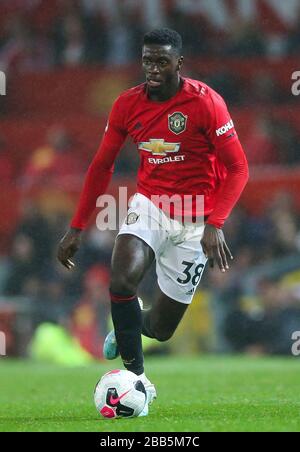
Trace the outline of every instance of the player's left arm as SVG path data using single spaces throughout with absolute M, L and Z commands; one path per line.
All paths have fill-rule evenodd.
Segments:
M 115 160 L 124 142 L 127 135 L 127 131 L 122 121 L 124 116 L 124 113 L 120 106 L 119 97 L 115 102 L 109 117 L 108 124 L 97 152 L 92 161 L 88 169 L 83 187 L 75 214 L 71 222 L 69 229 L 60 242 L 57 256 L 60 262 L 68 269 L 72 269 L 74 266 L 73 257 L 80 247 L 82 231 L 85 229 L 92 214 L 96 207 L 96 202 L 99 196 L 103 195 L 106 191 L 110 182 L 113 173 Z
M 226 242 L 222 228 L 226 220 L 240 197 L 249 177 L 248 165 L 245 154 L 241 145 L 224 101 L 220 96 L 216 95 L 212 97 L 212 105 L 209 130 L 209 135 L 216 154 L 217 161 L 221 163 L 226 169 L 227 175 L 219 190 L 217 195 L 213 212 L 210 214 L 206 224 L 203 237 L 201 243 L 204 251 L 208 257 L 210 266 L 213 267 L 215 261 L 223 273 L 229 269 L 228 260 L 233 258 L 230 250 Z

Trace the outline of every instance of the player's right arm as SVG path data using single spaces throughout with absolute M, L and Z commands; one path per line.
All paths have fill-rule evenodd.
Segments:
M 81 233 L 85 228 L 96 206 L 97 199 L 106 192 L 113 173 L 115 160 L 124 142 L 127 135 L 127 131 L 124 125 L 123 116 L 119 97 L 114 104 L 99 148 L 89 167 L 86 175 L 84 184 L 76 211 L 71 222 L 69 229 L 60 242 L 57 256 L 59 261 L 68 269 L 74 268 L 74 264 L 72 258 L 79 248 L 81 240 Z

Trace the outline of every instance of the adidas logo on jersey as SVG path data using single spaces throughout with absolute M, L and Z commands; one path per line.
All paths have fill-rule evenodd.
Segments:
M 141 122 L 137 122 L 134 127 L 134 130 L 138 130 L 138 129 L 142 128 L 142 126 Z
M 216 130 L 216 134 L 217 136 L 221 136 L 225 134 L 227 132 L 233 128 L 234 128 L 234 125 L 233 120 L 230 120 L 228 123 Z

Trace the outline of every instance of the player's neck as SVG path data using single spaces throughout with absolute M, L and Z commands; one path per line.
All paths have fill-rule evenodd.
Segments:
M 183 81 L 180 76 L 179 73 L 174 79 L 164 86 L 159 91 L 155 92 L 148 90 L 148 98 L 151 100 L 158 102 L 163 102 L 168 100 L 177 94 L 177 93 L 180 89 L 183 83 Z

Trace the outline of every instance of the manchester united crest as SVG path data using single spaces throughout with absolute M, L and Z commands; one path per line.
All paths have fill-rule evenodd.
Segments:
M 188 116 L 180 112 L 174 112 L 173 114 L 169 115 L 168 116 L 168 126 L 171 131 L 177 135 L 185 131 L 186 129 L 187 120 Z

